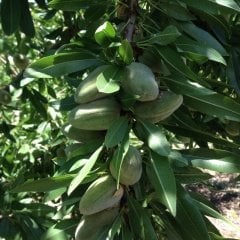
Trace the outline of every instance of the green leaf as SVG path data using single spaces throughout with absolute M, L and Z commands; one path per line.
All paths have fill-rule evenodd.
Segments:
M 96 1 L 80 0 L 53 0 L 48 3 L 49 7 L 60 10 L 69 11 L 78 11 L 84 8 L 84 9 L 88 7 L 88 6 L 93 4 Z
M 22 3 L 21 10 L 20 28 L 20 29 L 25 35 L 31 38 L 35 36 L 35 30 L 32 17 L 29 9 L 29 5 L 28 0 L 21 0 L 21 5 Z
M 34 240 L 38 240 L 40 238 L 38 237 L 42 235 L 42 230 L 34 219 L 27 215 L 23 214 L 18 214 L 17 218 L 16 216 L 15 216 L 21 224 L 21 227 L 25 233 L 29 238 L 30 239 Z
M 186 7 L 183 7 L 182 5 L 171 2 L 172 3 L 161 3 L 161 7 L 163 10 L 167 15 L 172 17 L 176 19 L 176 20 L 185 21 L 194 20 L 195 18 Z
M 224 47 L 221 45 L 222 44 L 208 32 L 198 27 L 192 23 L 188 22 L 189 23 L 183 23 L 182 26 L 183 31 L 184 31 L 193 38 L 197 40 L 202 46 L 203 44 L 212 48 L 219 52 L 222 56 L 228 56 L 228 54 Z
M 177 194 L 177 212 L 176 219 L 183 231 L 189 239 L 200 240 L 210 240 L 206 226 L 206 225 L 202 216 L 200 212 L 196 206 L 194 204 L 193 200 L 189 195 L 183 188 L 182 186 L 178 185 Z
M 217 211 L 211 207 L 204 203 L 200 201 L 193 199 L 193 203 L 198 207 L 201 212 L 206 215 L 214 218 L 223 220 L 224 221 L 231 226 L 234 226 L 229 220 Z
M 74 96 L 70 96 L 72 97 L 67 97 L 63 99 L 55 101 L 53 101 L 49 103 L 55 110 L 60 111 L 69 111 L 73 109 L 75 107 L 79 105 L 74 101 Z
M 120 47 L 119 45 L 119 49 L 118 51 L 121 58 L 124 63 L 127 64 L 127 65 L 132 63 L 133 59 L 133 50 L 131 45 L 128 40 L 124 39 L 126 40 L 122 40 Z
M 227 73 L 228 77 L 230 80 L 232 86 L 240 95 L 240 71 L 239 67 L 240 63 L 240 60 L 237 48 L 232 48 L 231 50 L 231 54 L 230 54 L 227 66 Z
M 70 195 L 81 183 L 84 179 L 89 173 L 97 160 L 101 152 L 102 152 L 103 146 L 100 146 L 90 157 L 88 161 L 84 166 L 74 178 L 71 182 L 68 189 L 68 195 Z
M 35 0 L 36 4 L 37 2 L 38 7 L 43 9 L 47 9 L 47 5 L 45 1 L 46 0 Z
M 126 134 L 128 129 L 128 119 L 126 116 L 122 116 L 124 117 L 121 117 L 112 124 L 108 130 L 105 137 L 105 143 L 106 147 L 110 148 L 115 146 L 121 142 Z
M 106 22 L 102 24 L 102 25 L 98 27 L 95 33 L 95 39 L 98 44 L 105 47 L 109 45 L 115 37 L 116 35 L 115 29 L 114 28 L 110 22 L 106 21 Z
M 56 212 L 56 208 L 55 207 L 40 203 L 26 203 L 28 204 L 23 204 L 23 208 L 22 212 L 31 212 L 31 214 L 36 216 L 39 217 L 43 217 L 47 215 L 45 214 L 49 214 L 51 211 L 52 213 Z
M 238 240 L 240 239 L 232 238 L 227 238 L 220 236 L 217 234 L 211 232 L 209 233 L 211 237 L 211 240 Z
M 239 155 L 228 151 L 216 149 L 211 149 L 199 148 L 201 149 L 182 150 L 183 157 L 187 159 L 190 163 L 193 166 L 220 172 L 229 173 L 239 173 L 240 171 L 240 166 Z
M 48 192 L 57 189 L 65 187 L 67 187 L 72 180 L 74 175 L 71 175 L 67 174 L 69 175 L 51 177 L 39 179 L 40 180 L 29 180 L 26 182 L 22 184 L 17 186 L 13 189 L 10 191 L 14 193 L 21 192 Z
M 221 146 L 227 146 L 231 148 L 237 148 L 240 146 L 236 143 L 228 141 L 225 139 L 206 132 L 199 130 L 201 129 L 195 128 L 196 129 L 191 128 L 187 127 L 189 128 L 184 127 L 167 125 L 164 124 L 164 127 L 170 131 L 173 132 L 178 135 L 188 137 L 195 140 L 200 141 L 204 139 L 204 141 L 217 144 Z M 182 120 L 181 122 L 183 123 Z
M 21 14 L 21 1 L 19 0 L 2 0 L 1 3 L 1 20 L 2 28 L 5 34 L 10 35 L 14 33 L 17 29 L 19 25 Z
M 116 178 L 117 185 L 117 189 L 119 187 L 119 183 L 121 168 L 123 160 L 128 151 L 129 147 L 129 134 L 125 134 L 124 138 L 122 142 L 119 147 L 115 150 L 113 156 L 111 160 L 114 167 L 114 168 L 118 170 Z
M 235 101 L 229 97 L 219 94 L 210 89 L 204 87 L 198 83 L 190 81 L 181 76 L 177 76 L 171 75 L 173 76 L 165 77 L 163 78 L 168 87 L 173 91 L 180 94 L 184 94 L 184 104 L 203 113 L 216 117 L 224 118 L 240 122 L 240 104 Z
M 48 117 L 46 107 L 40 100 L 39 102 L 39 97 L 37 96 L 35 92 L 31 92 L 30 90 L 26 89 L 24 89 L 24 91 L 27 95 L 30 101 L 35 108 L 38 113 L 45 119 L 49 118 Z
M 176 216 L 176 187 L 175 178 L 174 174 L 167 157 L 164 157 L 152 152 L 150 156 L 150 163 L 148 167 L 147 165 L 147 170 L 148 176 L 158 195 L 158 196 L 163 204 L 167 207 L 173 216 Z
M 174 169 L 175 175 L 175 176 L 178 180 L 180 183 L 189 184 L 201 182 L 208 180 L 213 177 L 210 174 L 202 172 L 202 171 L 196 168 L 190 167 L 180 167 L 182 168 Z
M 239 6 L 232 0 L 204 0 L 200 1 L 190 0 L 181 0 L 184 2 L 188 5 L 194 8 L 202 11 L 205 12 L 213 14 L 219 14 L 225 10 L 225 11 L 228 10 L 228 12 L 234 13 L 239 12 Z
M 56 77 L 80 71 L 95 65 L 97 65 L 101 62 L 92 54 L 87 52 L 69 52 L 67 53 L 61 53 L 54 55 L 47 56 L 40 59 L 29 65 L 27 69 L 25 70 L 24 75 L 26 77 L 47 78 Z
M 66 233 L 69 232 L 70 229 L 72 234 L 75 230 L 79 222 L 77 220 L 73 219 L 64 219 L 50 227 L 42 237 L 41 240 L 57 240 L 55 239 L 61 240 L 65 240 L 69 239 L 69 238 Z
M 110 240 L 114 240 L 115 235 L 118 233 L 121 228 L 122 223 L 121 219 L 121 215 L 119 214 L 113 223 L 110 229 L 109 228 L 107 239 Z
M 156 235 L 155 231 L 151 222 L 150 216 L 149 215 L 146 209 L 143 208 L 134 198 L 130 197 L 128 197 L 128 202 L 129 210 L 130 210 L 128 214 L 130 226 L 131 226 L 132 232 L 134 232 L 136 236 L 139 236 L 136 238 L 133 239 L 141 239 L 156 240 L 158 239 Z
M 146 41 L 152 44 L 158 44 L 164 46 L 169 44 L 175 41 L 181 34 L 175 26 L 171 25 L 168 25 L 163 31 L 153 35 Z
M 99 91 L 99 92 L 108 93 L 113 93 L 119 91 L 120 87 L 120 83 L 123 77 L 123 71 L 122 69 L 117 67 L 118 66 L 114 66 L 110 65 L 112 66 L 108 66 L 103 72 L 99 74 L 96 81 L 96 85 Z
M 162 156 L 169 156 L 171 151 L 169 142 L 168 142 L 166 137 L 162 131 L 161 128 L 151 123 L 147 122 L 139 121 L 142 133 L 143 133 L 145 139 L 148 144 L 149 147 L 155 152 Z
M 198 78 L 198 77 L 188 66 L 184 64 L 183 60 L 181 58 L 180 54 L 175 51 L 169 47 L 165 46 L 166 47 L 157 47 L 156 50 L 158 54 L 162 57 L 164 61 L 168 64 L 174 69 L 178 72 L 189 78 L 193 80 L 197 80 Z
M 133 233 L 134 232 L 130 231 L 129 226 L 128 222 L 127 224 L 124 218 L 122 216 L 122 225 L 121 238 L 119 239 L 123 240 L 127 239 L 130 240 L 134 240 L 133 237 Z
M 228 8 L 232 9 L 232 10 L 240 12 L 240 8 L 238 4 L 233 0 L 208 0 L 210 1 L 217 4 L 225 7 Z
M 189 57 L 194 59 L 193 60 L 196 58 L 199 59 L 197 58 L 205 57 L 210 60 L 221 63 L 224 65 L 227 65 L 225 60 L 221 55 L 220 53 L 219 53 L 214 49 L 207 46 L 202 45 L 202 47 L 199 43 L 199 45 L 187 44 L 181 43 L 183 44 L 177 44 L 177 48 L 182 52 L 187 53 Z

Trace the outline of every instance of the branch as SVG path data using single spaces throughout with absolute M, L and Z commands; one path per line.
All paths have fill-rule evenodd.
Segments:
M 137 6 L 138 0 L 131 0 L 130 5 L 130 13 L 131 13 L 130 15 L 129 22 L 126 29 L 126 39 L 130 42 L 132 41 L 133 35 L 135 28 L 136 16 L 137 10 Z

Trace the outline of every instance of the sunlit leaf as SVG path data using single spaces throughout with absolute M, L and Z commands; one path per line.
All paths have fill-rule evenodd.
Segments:
M 97 78 L 96 85 L 99 91 L 99 92 L 106 93 L 113 93 L 119 91 L 120 87 L 120 83 L 123 77 L 123 71 L 122 69 L 115 66 L 108 66 L 107 68 L 103 70 L 104 71 L 100 73 Z
M 80 169 L 79 173 L 74 177 L 69 186 L 67 194 L 70 195 L 81 183 L 88 174 L 94 165 L 98 158 L 103 148 L 101 145 L 92 155 L 91 155 L 88 161 L 84 166 L 84 167 Z
M 115 30 L 111 23 L 107 21 L 108 22 L 103 23 L 100 27 L 98 27 L 95 33 L 95 39 L 97 43 L 103 46 L 108 46 L 112 41 L 115 38 L 116 34 Z
M 225 150 L 214 149 L 210 149 L 200 148 L 202 149 L 183 150 L 182 153 L 184 158 L 188 159 L 188 160 L 194 167 L 198 167 L 215 171 L 227 173 L 236 173 L 240 172 L 240 166 L 239 155 Z
M 133 50 L 130 43 L 126 40 L 123 40 L 121 43 L 120 47 L 119 45 L 119 51 L 118 51 L 120 56 L 122 60 L 125 64 L 131 64 L 131 63 L 133 60 Z
M 60 176 L 44 178 L 37 180 L 29 180 L 24 183 L 17 186 L 13 189 L 10 191 L 15 193 L 18 192 L 46 192 L 50 191 L 64 187 L 67 187 L 72 180 L 74 176 L 75 175 L 63 175 L 65 176 Z
M 143 137 L 148 144 L 148 145 L 151 149 L 157 153 L 162 156 L 169 156 L 169 155 L 171 151 L 169 142 L 168 142 L 166 137 L 160 127 L 148 122 L 145 122 L 141 121 L 139 127 L 142 128 L 138 130 L 142 131 Z
M 25 70 L 24 74 L 26 77 L 31 76 L 29 77 L 45 78 L 58 77 L 75 72 L 77 72 L 98 64 L 101 63 L 97 60 L 95 56 L 89 53 L 83 52 L 69 52 L 67 53 L 61 53 L 54 55 L 47 56 L 40 59 L 29 65 L 27 69 Z

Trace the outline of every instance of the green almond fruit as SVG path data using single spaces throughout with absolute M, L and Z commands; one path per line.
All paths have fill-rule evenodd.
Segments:
M 99 178 L 92 183 L 86 191 L 82 197 L 79 204 L 79 209 L 81 214 L 86 215 L 90 215 L 104 210 L 105 209 L 113 207 L 119 205 L 119 204 L 124 192 L 123 188 L 120 184 L 119 189 L 117 189 L 116 182 L 113 178 L 112 176 L 108 175 Z
M 129 185 L 133 185 L 139 181 L 141 177 L 142 173 L 142 160 L 141 155 L 139 151 L 136 147 L 130 145 L 128 151 L 123 160 L 120 172 L 119 182 L 124 185 L 128 186 Z M 112 159 L 110 163 L 110 171 L 112 175 L 116 180 L 118 171 L 114 165 L 114 159 Z
M 86 215 L 82 216 L 80 223 L 79 223 L 75 232 L 75 240 L 98 240 L 101 235 L 102 237 L 101 239 L 106 239 L 106 231 L 111 225 L 119 214 L 119 209 L 120 208 L 116 207 L 114 208 L 106 209 L 106 210 L 90 215 Z M 103 237 L 102 234 L 103 234 L 105 235 Z
M 110 94 L 99 92 L 97 87 L 96 84 L 97 79 L 98 75 L 104 71 L 108 66 L 109 65 L 105 65 L 101 66 L 92 71 L 78 86 L 74 95 L 75 102 L 80 103 L 86 103 L 99 99 L 106 97 L 106 96 Z
M 133 111 L 136 117 L 143 119 L 152 123 L 156 123 L 165 119 L 169 117 L 175 111 L 180 107 L 183 102 L 183 98 L 182 95 L 178 95 L 172 92 L 168 91 L 163 91 L 156 100 L 142 103 L 141 102 L 137 102 L 133 107 Z
M 159 93 L 159 89 L 153 73 L 149 67 L 144 64 L 136 62 L 134 62 L 125 68 L 125 72 L 124 77 L 121 84 L 124 91 L 131 95 L 136 96 L 137 100 L 143 102 L 147 101 L 151 101 L 157 98 Z
M 64 124 L 61 129 L 62 133 L 67 137 L 73 140 L 80 142 L 88 142 L 97 139 L 103 139 L 105 136 L 106 131 L 95 131 L 79 129 L 74 127 L 70 124 Z
M 226 132 L 231 136 L 235 137 L 240 135 L 240 123 L 238 122 L 233 121 L 229 121 L 226 125 L 225 128 Z
M 79 129 L 90 130 L 105 130 L 109 128 L 111 124 L 117 120 L 120 116 L 120 111 L 121 109 L 119 104 L 113 99 L 107 98 L 103 98 L 105 99 L 101 99 L 88 103 L 82 104 L 73 109 L 69 114 L 68 119 L 69 123 L 74 127 Z

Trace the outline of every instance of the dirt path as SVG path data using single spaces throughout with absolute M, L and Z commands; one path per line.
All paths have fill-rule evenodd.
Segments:
M 206 187 L 206 185 L 200 184 L 190 186 L 190 189 L 199 193 L 203 195 L 215 205 L 223 215 L 229 219 L 236 227 L 235 228 L 223 221 L 218 219 L 210 218 L 209 219 L 218 229 L 223 236 L 227 238 L 234 238 L 240 240 L 240 181 L 235 180 L 238 174 L 220 174 L 210 173 L 215 176 L 207 182 L 210 188 Z

